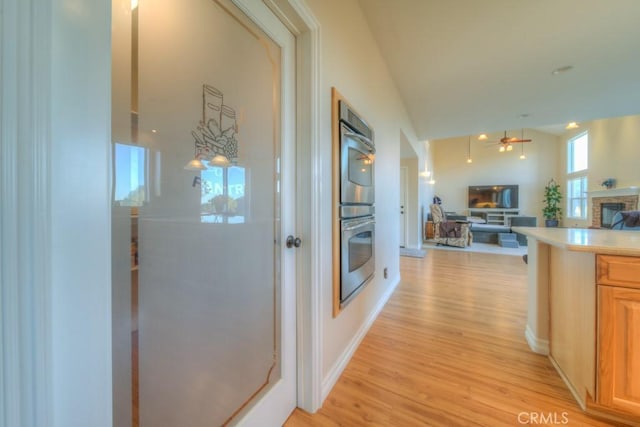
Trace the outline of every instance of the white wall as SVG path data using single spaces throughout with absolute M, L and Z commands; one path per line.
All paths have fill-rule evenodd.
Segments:
M 421 220 L 423 229 L 429 212 L 429 207 L 432 201 L 434 195 L 435 185 L 429 183 L 433 167 L 434 149 L 433 150 L 434 144 L 429 141 L 424 141 L 422 145 L 424 155 L 422 161 L 419 160 L 419 183 L 418 188 L 420 199 Z
M 467 212 L 468 185 L 519 184 L 519 200 L 520 214 L 538 217 L 538 225 L 542 224 L 542 202 L 544 185 L 553 177 L 557 180 L 559 139 L 554 135 L 525 128 L 524 137 L 533 141 L 524 145 L 526 160 L 519 160 L 521 145 L 516 143 L 512 152 L 498 153 L 498 144 L 491 144 L 485 141 L 478 141 L 476 136 L 471 138 L 471 156 L 473 161 L 470 165 L 466 162 L 468 150 L 468 136 L 431 141 L 434 155 L 434 177 L 436 182 L 433 186 L 434 193 L 441 197 L 445 210 L 463 213 Z M 504 134 L 489 134 L 489 141 L 497 141 Z M 507 131 L 508 135 L 521 136 L 521 130 Z
M 347 350 L 363 325 L 390 288 L 399 280 L 398 228 L 399 148 L 401 131 L 405 134 L 412 145 L 417 147 L 416 137 L 398 93 L 357 2 L 353 0 L 308 0 L 309 5 L 321 25 L 321 95 L 321 140 L 325 142 L 323 154 L 323 188 L 331 188 L 331 87 L 335 87 L 374 128 L 376 141 L 376 264 L 375 279 L 334 319 L 332 315 L 332 267 L 329 262 L 322 266 L 322 275 L 325 279 L 322 292 L 323 367 L 324 393 L 328 392 Z M 331 193 L 326 191 L 323 202 L 322 229 L 331 231 Z M 324 259 L 331 259 L 331 233 L 326 232 L 322 244 Z M 383 279 L 383 270 L 386 266 L 389 272 L 389 279 Z

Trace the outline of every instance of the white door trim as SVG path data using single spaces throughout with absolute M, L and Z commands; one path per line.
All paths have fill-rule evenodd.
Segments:
M 1 0 L 0 5 L 0 89 L 0 358 L 0 427 L 50 425 L 51 411 L 50 398 L 51 394 L 50 301 L 50 241 L 50 135 L 50 78 L 51 26 L 49 0 Z
M 265 0 L 265 2 L 290 30 L 296 36 L 297 50 L 297 110 L 298 126 L 297 157 L 298 161 L 297 178 L 297 196 L 298 208 L 297 229 L 303 240 L 298 256 L 297 273 L 297 283 L 298 308 L 297 323 L 298 407 L 312 413 L 318 410 L 322 404 L 322 356 L 323 352 L 322 337 L 322 304 L 321 285 L 324 281 L 322 267 L 326 261 L 321 250 L 321 236 L 326 235 L 321 222 L 323 193 L 332 190 L 323 188 L 322 183 L 325 168 L 322 163 L 320 136 L 321 65 L 320 58 L 320 27 L 319 23 L 304 0 Z
M 306 239 L 305 249 L 299 258 L 298 273 L 298 394 L 298 407 L 312 413 L 316 411 L 322 406 L 322 357 L 323 351 L 321 314 L 323 310 L 321 289 L 324 282 L 322 267 L 326 262 L 321 249 L 321 237 L 330 231 L 323 229 L 321 218 L 325 191 L 332 191 L 322 187 L 324 171 L 328 169 L 322 163 L 320 136 L 321 65 L 320 60 L 320 25 L 304 0 L 288 0 L 293 10 L 305 25 L 296 36 L 298 45 L 298 62 L 297 69 L 298 83 L 297 94 L 299 136 L 298 143 L 298 182 L 300 183 L 298 205 L 298 225 Z
M 408 236 L 408 202 L 409 198 L 408 193 L 408 168 L 405 166 L 400 166 L 400 182 L 402 185 L 403 181 L 405 186 L 401 185 L 400 191 L 404 198 L 404 204 L 402 208 L 404 212 L 402 218 L 404 231 L 403 236 L 401 236 L 400 246 L 409 247 Z
M 48 55 L 51 66 L 48 78 L 52 83 L 50 95 L 46 100 L 51 106 L 50 182 L 51 214 L 49 218 L 51 241 L 49 256 L 51 264 L 51 353 L 49 357 L 52 389 L 50 395 L 52 410 L 51 425 L 55 427 L 72 427 L 77 426 L 112 427 L 112 396 L 111 217 L 111 2 L 98 0 L 83 0 L 74 2 L 43 0 L 50 4 L 50 12 L 46 17 L 51 23 L 51 50 Z

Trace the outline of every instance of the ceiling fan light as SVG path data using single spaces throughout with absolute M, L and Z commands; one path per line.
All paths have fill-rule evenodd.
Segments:
M 499 148 L 499 152 L 505 152 L 505 146 L 503 145 L 502 144 Z
M 513 150 L 513 146 L 511 145 L 507 145 L 506 149 L 507 151 L 511 151 Z

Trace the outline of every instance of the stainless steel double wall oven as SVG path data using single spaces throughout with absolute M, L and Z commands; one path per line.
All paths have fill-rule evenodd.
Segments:
M 340 130 L 340 224 L 341 228 L 340 257 L 340 305 L 344 306 L 353 298 L 374 275 L 375 267 L 374 245 L 375 241 L 375 197 L 374 174 L 375 154 L 374 133 L 370 126 L 343 101 L 339 101 Z

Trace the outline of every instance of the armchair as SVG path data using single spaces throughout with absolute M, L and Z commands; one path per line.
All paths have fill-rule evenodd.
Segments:
M 441 205 L 433 204 L 430 207 L 432 219 L 434 224 L 434 241 L 439 244 L 460 247 L 466 247 L 472 243 L 472 234 L 468 223 L 453 221 L 448 221 L 445 213 Z

